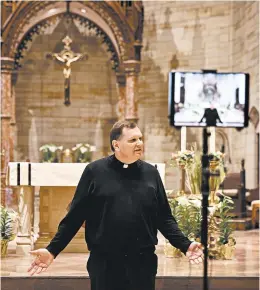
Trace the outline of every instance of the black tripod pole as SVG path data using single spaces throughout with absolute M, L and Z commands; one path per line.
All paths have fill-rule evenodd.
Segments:
M 247 217 L 246 200 L 246 178 L 245 165 L 245 161 L 243 158 L 241 161 L 240 182 L 240 192 L 241 204 L 240 206 L 241 218 L 243 218 Z
M 202 214 L 201 235 L 201 240 L 202 244 L 204 247 L 204 269 L 203 286 L 203 290 L 208 290 L 208 246 L 207 248 L 208 240 L 208 208 L 209 186 L 209 168 L 208 147 L 208 136 L 210 136 L 210 132 L 209 134 L 206 127 L 203 130 L 203 145 L 202 166 L 202 181 L 201 185 L 202 199 Z

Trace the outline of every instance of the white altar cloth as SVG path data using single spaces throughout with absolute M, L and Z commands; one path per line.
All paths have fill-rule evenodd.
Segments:
M 8 174 L 7 181 L 8 185 L 13 186 L 77 186 L 80 178 L 87 164 L 88 163 L 41 163 L 19 162 L 9 162 L 8 167 Z M 149 163 L 154 166 L 156 165 L 162 180 L 163 184 L 165 184 L 165 163 Z

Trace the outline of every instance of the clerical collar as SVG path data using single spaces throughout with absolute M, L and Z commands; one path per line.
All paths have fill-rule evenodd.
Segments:
M 115 154 L 114 154 L 109 157 L 109 158 L 112 164 L 119 168 L 126 169 L 138 167 L 140 163 L 140 160 L 138 160 L 132 163 L 128 164 L 122 162 L 116 158 Z

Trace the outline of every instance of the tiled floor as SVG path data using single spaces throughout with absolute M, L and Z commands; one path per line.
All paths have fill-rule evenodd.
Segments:
M 237 241 L 235 256 L 233 260 L 213 260 L 209 261 L 208 275 L 214 277 L 259 277 L 259 230 L 244 231 L 238 231 L 234 233 Z M 162 236 L 159 236 L 159 244 L 156 251 L 159 262 L 157 276 L 203 276 L 203 265 L 194 265 L 190 266 L 185 257 L 181 258 L 166 258 L 163 252 L 163 240 Z M 88 276 L 86 268 L 86 263 L 88 258 L 88 254 L 79 254 L 61 253 L 46 272 L 41 274 L 41 276 Z M 28 276 L 27 270 L 33 258 L 29 256 L 20 257 L 15 254 L 15 244 L 13 243 L 9 246 L 7 258 L 2 259 L 1 264 L 1 276 Z

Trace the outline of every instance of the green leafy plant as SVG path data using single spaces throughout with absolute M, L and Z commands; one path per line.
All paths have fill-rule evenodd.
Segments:
M 231 218 L 229 214 L 231 210 L 232 210 L 234 206 L 233 205 L 234 203 L 231 198 L 223 194 L 222 193 L 223 199 L 223 200 L 219 202 L 215 215 L 217 216 L 219 220 L 218 224 L 220 236 L 219 237 L 219 243 L 222 244 L 227 244 L 234 230 L 232 227 L 230 222 Z
M 18 219 L 18 214 L 12 209 L 8 209 L 1 205 L 1 240 L 10 241 L 14 239 L 16 234 L 16 227 L 15 225 L 19 218 Z
M 233 202 L 231 198 L 223 194 L 223 200 L 209 207 L 208 224 L 208 237 L 209 257 L 216 259 L 232 259 L 234 251 L 234 246 L 236 243 L 235 239 L 232 235 L 233 229 L 231 225 L 229 212 L 233 207 Z M 192 195 L 182 195 L 173 199 L 169 199 L 169 203 L 172 211 L 172 213 L 176 220 L 181 231 L 191 240 L 200 240 L 201 234 L 201 223 L 202 219 L 201 204 L 201 197 Z
M 201 230 L 201 222 L 202 218 L 201 211 L 201 201 L 198 199 L 190 199 L 186 196 L 181 196 L 176 198 L 169 201 L 173 216 L 174 216 L 177 222 L 179 227 L 184 234 L 189 238 L 192 240 L 196 240 L 196 239 L 200 238 Z

